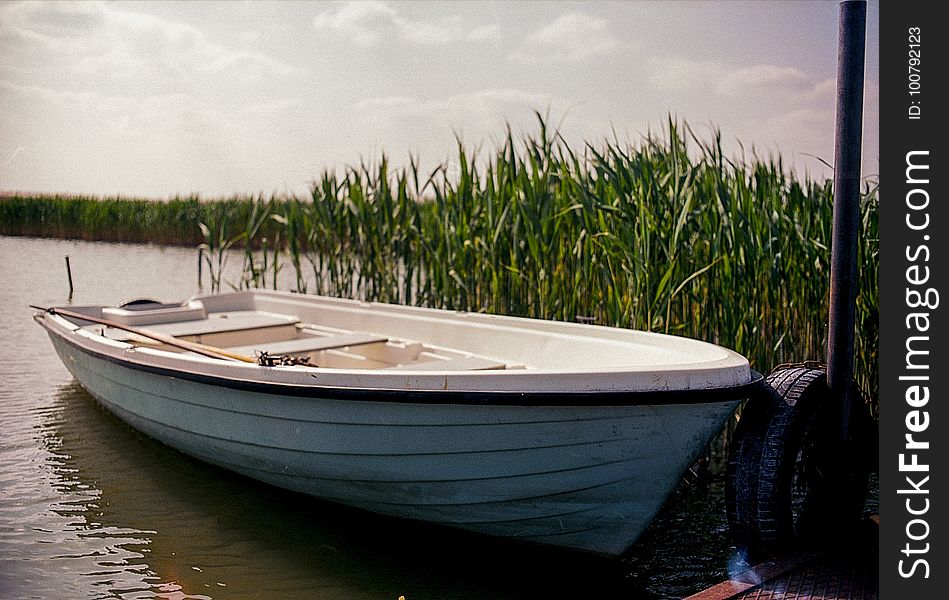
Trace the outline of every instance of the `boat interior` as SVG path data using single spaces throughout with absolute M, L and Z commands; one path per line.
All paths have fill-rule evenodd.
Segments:
M 101 317 L 117 325 L 112 327 L 99 324 L 85 325 L 87 329 L 114 340 L 175 352 L 189 352 L 164 342 L 161 338 L 168 336 L 252 359 L 261 364 L 299 364 L 324 368 L 353 369 L 384 369 L 421 371 L 465 371 L 527 368 L 523 365 L 513 364 L 455 349 L 384 334 L 336 327 L 305 321 L 298 316 L 255 309 L 229 310 L 210 310 L 199 300 L 181 304 L 164 304 L 152 301 L 137 301 L 117 307 L 101 307 Z M 148 333 L 158 334 L 154 339 Z

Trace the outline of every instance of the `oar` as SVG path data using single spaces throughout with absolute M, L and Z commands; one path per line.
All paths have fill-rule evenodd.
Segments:
M 248 363 L 258 363 L 256 358 L 229 352 L 223 349 L 199 343 L 179 339 L 173 336 L 112 321 L 60 308 L 46 308 L 30 305 L 31 308 L 55 315 L 59 315 L 72 319 L 79 319 L 122 330 L 175 347 L 213 358 L 230 360 Z

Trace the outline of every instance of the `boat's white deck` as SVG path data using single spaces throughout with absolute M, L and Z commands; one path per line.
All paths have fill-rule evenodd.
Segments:
M 228 359 L 202 352 L 209 348 L 183 348 L 111 327 L 86 326 L 81 339 L 99 351 L 158 367 L 224 378 L 278 382 L 300 386 L 313 385 L 368 389 L 513 392 L 549 390 L 569 392 L 705 390 L 745 385 L 754 377 L 747 360 L 729 349 L 697 340 L 628 329 L 376 303 L 260 290 L 201 296 L 183 304 L 109 308 L 98 306 L 74 307 L 70 310 L 142 330 L 175 336 L 177 341 L 194 342 L 233 354 Z M 256 355 L 307 358 L 312 369 L 298 368 L 256 370 Z
M 322 388 L 454 391 L 504 393 L 553 391 L 565 393 L 703 390 L 743 386 L 754 377 L 746 358 L 726 348 L 687 338 L 619 328 L 405 306 L 259 290 L 202 296 L 180 305 L 142 305 L 114 308 L 98 306 L 70 306 L 70 311 L 142 331 L 141 336 L 113 327 L 86 324 L 71 341 L 93 352 L 147 366 L 217 378 L 297 386 L 317 385 Z M 265 352 L 271 357 L 308 358 L 310 368 L 295 366 L 300 361 L 276 361 L 277 368 L 259 369 L 255 356 Z M 76 329 L 76 322 L 55 315 L 41 321 L 60 336 Z M 146 331 L 175 337 L 163 340 L 145 337 Z M 191 347 L 178 342 L 197 342 L 205 348 Z
M 517 368 L 524 367 L 450 348 L 430 346 L 418 341 L 390 337 L 384 334 L 333 328 L 303 322 L 296 316 L 257 310 L 239 310 L 196 313 L 192 311 L 180 313 L 180 320 L 174 320 L 165 314 L 158 323 L 140 326 L 148 331 L 223 349 L 233 354 L 255 357 L 265 353 L 271 357 L 280 356 L 307 357 L 311 366 L 352 369 L 448 370 L 457 371 Z M 92 330 L 101 331 L 111 339 L 175 350 L 154 340 L 119 329 L 90 326 Z M 123 314 L 113 308 L 110 312 L 115 317 L 124 317 L 125 324 L 153 320 L 156 315 L 141 311 L 127 311 Z

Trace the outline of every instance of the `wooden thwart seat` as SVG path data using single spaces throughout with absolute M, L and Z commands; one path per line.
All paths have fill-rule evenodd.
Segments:
M 364 333 L 353 333 L 340 335 L 304 337 L 285 341 L 264 343 L 228 348 L 230 352 L 253 356 L 255 352 L 266 352 L 272 355 L 292 354 L 334 349 L 388 341 L 387 336 Z
M 292 316 L 262 313 L 250 311 L 212 314 L 207 319 L 174 323 L 168 323 L 149 326 L 148 329 L 177 337 L 195 336 L 271 327 L 293 325 L 299 322 L 299 318 Z
M 206 319 L 188 320 L 177 322 L 169 322 L 143 326 L 143 330 L 177 338 L 197 337 L 256 329 L 267 329 L 294 326 L 300 321 L 299 317 L 252 311 L 239 311 L 227 313 L 212 313 Z M 115 329 L 109 337 L 123 341 L 138 337 L 126 331 Z

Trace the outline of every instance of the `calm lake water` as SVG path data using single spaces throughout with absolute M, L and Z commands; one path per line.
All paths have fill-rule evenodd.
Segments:
M 0 598 L 210 598 L 435 599 L 570 598 L 680 598 L 724 579 L 732 553 L 726 531 L 720 475 L 704 485 L 683 484 L 631 554 L 615 562 L 497 541 L 466 533 L 375 516 L 283 491 L 197 462 L 134 431 L 98 406 L 61 365 L 42 329 L 33 323 L 28 305 L 64 304 L 68 294 L 64 257 L 70 255 L 75 286 L 73 303 L 109 303 L 143 297 L 177 301 L 197 292 L 196 252 L 190 249 L 6 237 L 0 236 L 0 452 Z M 240 265 L 238 257 L 228 267 L 232 281 Z

